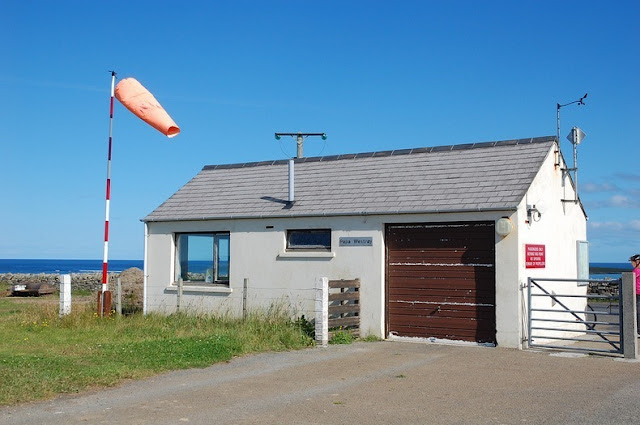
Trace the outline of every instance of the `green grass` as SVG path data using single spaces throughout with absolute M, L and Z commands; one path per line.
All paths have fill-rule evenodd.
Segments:
M 85 289 L 78 289 L 80 288 L 71 290 L 72 297 L 81 296 L 91 296 L 95 294 L 96 292 L 91 290 Z M 56 295 L 60 296 L 59 295 L 59 291 L 60 290 L 56 291 Z
M 0 297 L 3 297 L 9 295 L 10 289 L 11 286 L 9 282 L 2 280 L 4 281 L 0 281 Z
M 358 338 L 359 341 L 366 342 L 379 342 L 383 340 L 381 338 L 374 335 L 369 335 L 367 336 L 362 338 Z
M 313 342 L 281 309 L 253 313 L 245 320 L 224 316 L 175 314 L 169 316 L 136 314 L 128 316 L 97 317 L 90 306 L 62 318 L 58 317 L 57 305 L 25 302 L 5 298 L 0 300 L 0 381 L 2 385 L 0 392 L 0 406 L 35 400 L 50 398 L 58 394 L 79 392 L 92 387 L 108 387 L 127 379 L 137 379 L 170 370 L 203 367 L 249 353 L 295 349 L 311 346 Z
M 333 345 L 344 344 L 350 344 L 356 341 L 356 337 L 348 331 L 342 330 L 337 330 L 333 332 L 333 337 L 330 339 L 329 344 L 335 344 Z

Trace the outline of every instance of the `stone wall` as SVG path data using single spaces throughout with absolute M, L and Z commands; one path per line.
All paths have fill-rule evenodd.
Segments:
M 132 306 L 136 308 L 142 308 L 143 298 L 143 271 L 138 268 L 131 268 L 119 273 L 109 273 L 109 281 L 108 288 L 115 297 L 117 277 L 121 278 L 123 304 Z M 47 283 L 59 290 L 60 278 L 60 274 L 32 274 L 8 273 L 6 274 L 0 274 L 0 282 L 5 282 L 11 285 L 25 283 Z M 71 282 L 72 290 L 85 290 L 94 292 L 98 292 L 101 288 L 102 280 L 102 273 L 71 273 Z
M 6 274 L 0 274 L 0 282 L 4 281 L 11 285 L 15 284 L 34 283 L 47 283 L 58 289 L 60 282 L 60 274 L 36 274 L 8 273 Z M 83 290 L 96 291 L 100 290 L 102 279 L 102 273 L 72 273 L 71 278 L 72 290 Z M 110 283 L 115 281 L 118 275 L 114 272 L 109 274 Z

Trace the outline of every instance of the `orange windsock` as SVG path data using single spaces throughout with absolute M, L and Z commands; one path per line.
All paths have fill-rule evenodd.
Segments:
M 125 78 L 118 83 L 115 88 L 115 97 L 128 109 L 134 114 L 147 123 L 165 135 L 170 138 L 175 136 L 180 133 L 180 129 L 151 93 L 134 78 Z

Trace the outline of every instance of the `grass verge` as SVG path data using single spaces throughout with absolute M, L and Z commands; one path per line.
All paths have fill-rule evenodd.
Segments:
M 312 340 L 280 309 L 252 313 L 246 320 L 225 316 L 175 314 L 170 316 L 150 315 L 113 316 L 99 319 L 90 306 L 59 319 L 56 305 L 40 305 L 15 301 L 7 298 L 0 300 L 0 380 L 2 387 L 0 394 L 0 406 L 54 397 L 58 394 L 79 392 L 91 388 L 112 386 L 126 379 L 142 378 L 165 371 L 206 366 L 248 353 L 297 349 L 312 345 Z

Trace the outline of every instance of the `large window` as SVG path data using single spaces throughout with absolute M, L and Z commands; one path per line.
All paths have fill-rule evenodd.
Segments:
M 230 238 L 229 233 L 182 233 L 176 235 L 176 280 L 181 279 L 185 282 L 220 284 L 229 284 L 229 246 Z
M 302 229 L 300 230 L 287 230 L 287 250 L 314 250 L 331 251 L 331 229 Z

